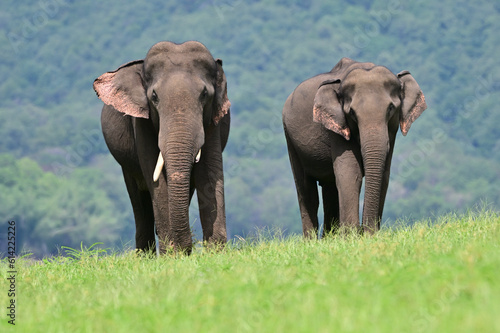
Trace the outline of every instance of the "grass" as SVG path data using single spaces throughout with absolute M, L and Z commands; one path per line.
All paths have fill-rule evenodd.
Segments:
M 67 249 L 67 255 L 33 262 L 28 259 L 17 259 L 16 327 L 12 329 L 4 314 L 7 303 L 6 261 L 1 261 L 0 304 L 3 310 L 0 331 L 10 329 L 20 332 L 333 332 L 500 332 L 500 214 L 485 211 L 458 216 L 452 215 L 442 217 L 435 223 L 422 222 L 410 227 L 383 230 L 374 237 L 360 237 L 353 235 L 326 238 L 320 241 L 303 241 L 301 237 L 263 236 L 250 241 L 240 239 L 220 252 L 199 248 L 189 257 L 172 255 L 159 258 L 139 258 L 131 251 L 109 254 L 94 247 L 78 250 Z

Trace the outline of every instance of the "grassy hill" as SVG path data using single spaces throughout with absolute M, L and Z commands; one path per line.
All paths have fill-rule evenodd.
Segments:
M 206 250 L 200 247 L 190 257 L 170 255 L 159 258 L 138 257 L 131 251 L 108 253 L 97 246 L 81 250 L 65 249 L 65 255 L 33 262 L 27 258 L 17 260 L 17 314 L 15 330 L 21 332 L 130 332 L 134 331 L 231 332 L 494 332 L 500 331 L 500 283 L 498 278 L 500 225 L 500 217 L 497 213 L 483 212 L 441 216 L 435 225 L 423 220 L 410 227 L 403 225 L 396 229 L 384 229 L 374 237 L 361 237 L 353 235 L 326 238 L 320 241 L 304 241 L 299 236 L 283 237 L 280 233 L 264 232 L 252 238 L 240 238 L 221 251 Z M 0 289 L 7 290 L 7 263 L 4 259 L 0 264 L 2 275 Z M 0 328 L 4 332 L 11 332 L 9 325 L 3 315 Z M 7 304 L 7 293 L 1 293 L 0 304 Z
M 131 60 L 143 58 L 151 45 L 162 40 L 176 41 L 199 40 L 209 48 L 214 56 L 223 59 L 233 113 L 230 137 L 225 156 L 228 231 L 231 237 L 249 234 L 256 227 L 280 227 L 287 233 L 298 233 L 302 228 L 280 120 L 283 103 L 290 92 L 303 80 L 330 69 L 344 56 L 385 65 L 395 72 L 410 70 L 425 93 L 429 108 L 413 126 L 407 137 L 397 140 L 384 219 L 388 225 L 403 217 L 409 222 L 451 211 L 462 212 L 480 202 L 487 202 L 493 210 L 500 208 L 500 131 L 497 125 L 500 121 L 496 106 L 500 100 L 500 70 L 497 59 L 500 52 L 500 5 L 486 0 L 473 2 L 445 0 L 439 2 L 424 0 L 413 3 L 363 0 L 328 3 L 317 1 L 251 1 L 229 0 L 176 2 L 172 0 L 143 2 L 112 0 L 97 4 L 91 1 L 49 0 L 21 2 L 5 0 L 0 15 L 0 128 L 0 211 L 2 220 L 17 220 L 22 232 L 21 243 L 39 256 L 57 252 L 57 246 L 99 242 L 119 247 L 133 240 L 133 216 L 118 165 L 111 158 L 100 134 L 99 118 L 101 105 L 92 89 L 92 82 L 99 75 Z M 201 229 L 193 206 L 191 217 L 194 231 L 198 235 Z

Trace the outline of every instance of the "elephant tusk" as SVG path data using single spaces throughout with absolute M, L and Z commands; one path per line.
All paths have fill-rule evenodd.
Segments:
M 164 160 L 162 155 L 160 151 L 158 158 L 158 159 L 154 172 L 153 176 L 153 180 L 154 182 L 158 181 L 159 177 L 164 166 Z
M 195 163 L 198 163 L 201 157 L 201 149 L 200 149 L 195 158 Z

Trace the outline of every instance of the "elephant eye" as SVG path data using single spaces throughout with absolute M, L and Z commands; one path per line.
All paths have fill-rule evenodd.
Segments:
M 201 99 L 205 99 L 207 97 L 208 93 L 208 91 L 206 87 L 204 87 L 200 96 Z
M 396 108 L 394 104 L 392 103 L 390 103 L 388 109 L 388 113 L 392 113 L 395 109 Z
M 350 107 L 349 114 L 354 121 L 357 122 L 357 117 L 355 111 L 351 108 Z
M 158 104 L 159 100 L 158 96 L 155 90 L 154 89 L 152 95 L 151 100 L 155 105 Z

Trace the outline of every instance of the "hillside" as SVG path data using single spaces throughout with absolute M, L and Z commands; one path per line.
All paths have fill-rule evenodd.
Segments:
M 413 126 L 407 137 L 398 136 L 384 218 L 388 225 L 400 217 L 410 221 L 451 211 L 462 211 L 484 201 L 493 209 L 500 208 L 500 114 L 494 107 L 499 102 L 500 74 L 497 57 L 500 52 L 500 5 L 484 0 L 474 2 L 444 0 L 438 3 L 426 0 L 413 3 L 361 0 L 327 4 L 319 1 L 194 1 L 178 4 L 174 1 L 151 1 L 141 4 L 129 0 L 104 2 L 51 0 L 24 2 L 6 0 L 0 15 L 0 75 L 5 78 L 0 84 L 0 210 L 3 220 L 15 219 L 21 229 L 19 241 L 39 255 L 56 252 L 56 245 L 78 246 L 81 241 L 90 244 L 100 240 L 109 246 L 120 246 L 133 240 L 133 218 L 119 167 L 110 156 L 101 136 L 99 119 L 101 104 L 92 89 L 92 82 L 99 75 L 131 60 L 143 58 L 151 45 L 160 40 L 182 41 L 199 40 L 209 48 L 214 56 L 223 59 L 232 111 L 231 134 L 225 155 L 227 224 L 230 236 L 249 234 L 256 227 L 279 227 L 290 233 L 301 232 L 300 217 L 281 124 L 281 109 L 288 94 L 302 81 L 316 74 L 327 71 L 343 56 L 384 65 L 395 72 L 410 70 L 425 93 L 429 107 Z M 191 219 L 196 234 L 201 228 L 193 207 Z

